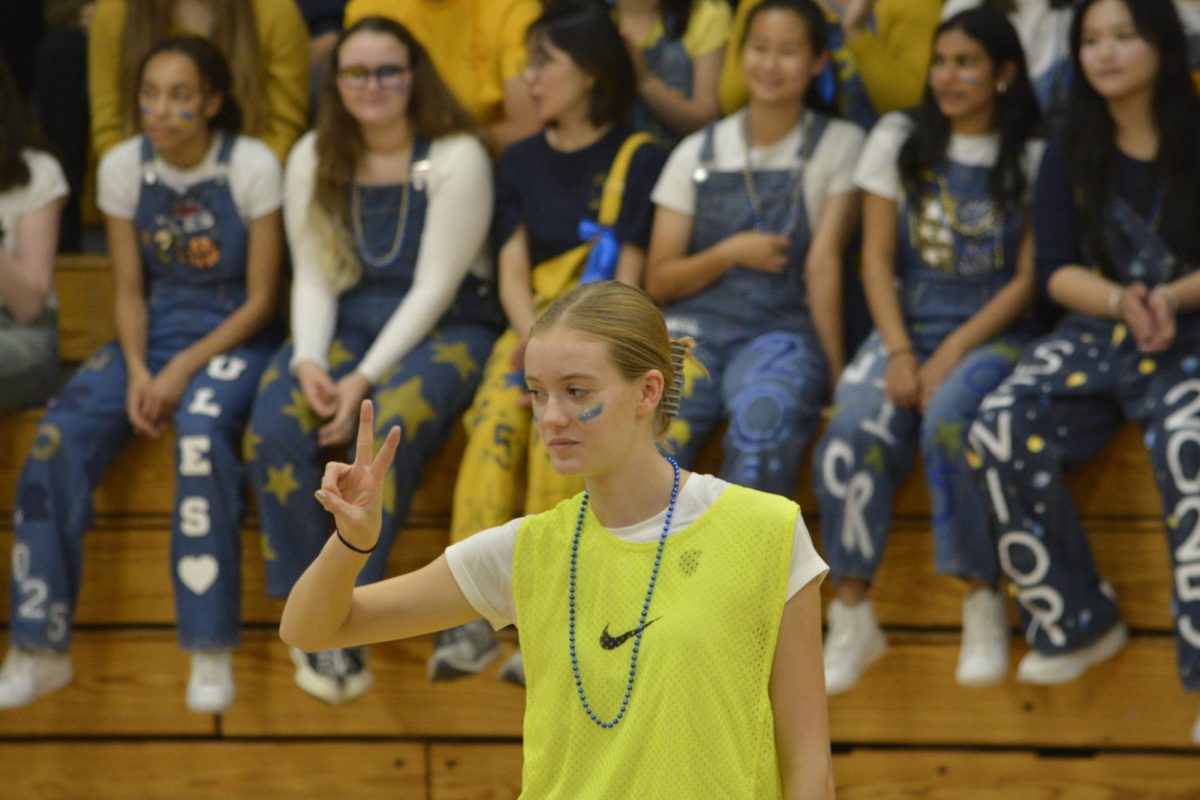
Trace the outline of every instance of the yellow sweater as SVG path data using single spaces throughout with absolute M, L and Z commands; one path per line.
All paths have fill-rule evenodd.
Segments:
M 267 104 L 270 112 L 265 129 L 244 132 L 264 140 L 283 164 L 292 145 L 306 129 L 309 81 L 307 28 L 293 0 L 252 0 L 263 57 L 265 76 L 265 98 L 236 98 L 242 106 Z M 126 128 L 124 111 L 120 106 L 121 40 L 127 8 L 126 0 L 99 0 L 89 32 L 88 74 L 93 147 L 98 157 L 135 132 Z M 165 35 L 177 35 L 194 32 L 174 28 Z

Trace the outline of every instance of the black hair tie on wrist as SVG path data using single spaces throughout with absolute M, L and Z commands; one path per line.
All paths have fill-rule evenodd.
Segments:
M 339 530 L 335 528 L 334 532 L 341 543 L 354 552 L 361 554 L 371 554 L 376 548 L 379 542 L 367 549 L 360 548 L 352 544 L 343 537 Z

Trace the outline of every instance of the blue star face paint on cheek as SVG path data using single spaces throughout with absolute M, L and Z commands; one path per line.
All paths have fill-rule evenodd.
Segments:
M 196 118 L 196 114 L 189 111 L 181 110 L 177 112 L 177 118 L 184 121 L 192 121 Z
M 578 419 L 581 422 L 589 422 L 595 419 L 603 412 L 604 408 L 602 404 L 597 404 L 597 405 L 587 408 L 579 414 Z
M 984 85 L 984 81 L 980 78 L 976 76 L 968 74 L 960 74 L 960 79 L 965 85 L 977 87 Z

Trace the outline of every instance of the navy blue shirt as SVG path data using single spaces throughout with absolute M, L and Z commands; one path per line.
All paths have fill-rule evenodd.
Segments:
M 1035 233 L 1037 278 L 1039 288 L 1044 293 L 1050 278 L 1058 268 L 1072 264 L 1092 266 L 1086 254 L 1084 221 L 1076 201 L 1076 188 L 1071 180 L 1063 136 L 1059 134 L 1050 139 L 1041 163 L 1034 195 L 1034 229 Z M 1148 217 L 1155 211 L 1156 196 L 1161 185 L 1153 162 L 1136 160 L 1117 151 L 1115 193 L 1126 200 L 1138 214 Z M 1166 241 L 1195 241 L 1196 223 L 1171 219 L 1168 213 L 1163 220 L 1161 229 Z
M 578 227 L 582 219 L 597 220 L 602 187 L 616 154 L 627 137 L 635 131 L 629 125 L 617 125 L 594 144 L 573 152 L 561 152 L 552 148 L 542 132 L 514 143 L 503 154 L 498 165 L 493 233 L 496 247 L 502 247 L 520 224 L 524 224 L 528 235 L 531 266 L 535 266 L 581 244 Z M 656 144 L 642 144 L 632 157 L 614 233 L 621 243 L 647 249 L 654 210 L 650 195 L 666 159 L 666 153 Z

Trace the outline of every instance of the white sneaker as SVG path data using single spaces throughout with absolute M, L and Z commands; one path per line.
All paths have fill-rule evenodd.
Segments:
M 298 686 L 310 694 L 332 705 L 340 705 L 358 698 L 373 686 L 374 677 L 367 665 L 366 647 L 359 646 L 308 653 L 297 648 L 290 648 L 290 654 L 295 667 L 294 679 Z
M 1055 685 L 1075 680 L 1090 667 L 1114 656 L 1125 646 L 1128 637 L 1127 628 L 1119 622 L 1092 644 L 1071 652 L 1055 655 L 1047 655 L 1034 650 L 1026 654 L 1018 664 L 1017 678 L 1020 682 L 1042 685 Z
M 837 600 L 831 602 L 827 611 L 828 630 L 824 650 L 824 669 L 827 694 L 832 695 L 847 692 L 856 685 L 865 670 L 886 652 L 886 639 L 875 617 L 871 601 L 866 599 L 854 607 L 848 606 Z
M 229 709 L 233 704 L 235 692 L 232 670 L 232 650 L 213 650 L 211 651 L 196 651 L 191 653 L 191 673 L 186 692 L 186 704 L 190 711 L 200 713 L 220 713 Z
M 450 680 L 482 672 L 489 663 L 500 655 L 500 646 L 487 620 L 479 619 L 438 633 L 435 639 L 435 649 L 427 664 L 428 679 L 432 682 Z
M 1004 599 L 1000 593 L 991 589 L 981 588 L 971 592 L 964 598 L 962 624 L 962 642 L 955 677 L 959 685 L 970 687 L 981 687 L 993 685 L 1003 680 L 1008 669 L 1008 620 Z
M 68 654 L 49 651 L 37 651 L 11 646 L 0 670 L 0 710 L 24 706 L 41 696 L 65 686 L 73 679 L 73 667 Z

